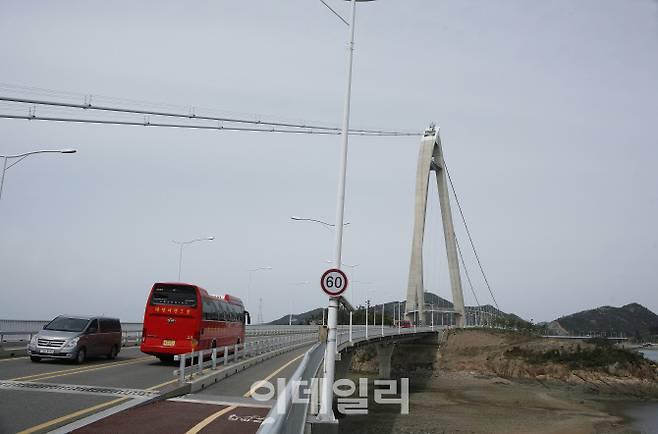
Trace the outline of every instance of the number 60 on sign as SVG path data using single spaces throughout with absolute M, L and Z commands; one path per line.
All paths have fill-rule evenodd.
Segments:
M 328 270 L 323 273 L 321 280 L 321 287 L 324 292 L 328 295 L 332 297 L 337 297 L 344 293 L 347 288 L 348 284 L 348 280 L 346 275 L 343 271 L 339 269 L 334 268 Z

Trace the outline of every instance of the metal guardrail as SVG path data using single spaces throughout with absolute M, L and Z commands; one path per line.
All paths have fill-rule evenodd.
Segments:
M 272 338 L 246 342 L 229 346 L 218 347 L 210 349 L 192 352 L 180 355 L 176 355 L 174 359 L 179 362 L 179 368 L 173 372 L 173 376 L 178 377 L 178 384 L 183 385 L 188 377 L 190 382 L 195 376 L 203 375 L 205 367 L 215 371 L 220 366 L 227 366 L 231 361 L 236 362 L 240 360 L 245 360 L 271 351 L 296 345 L 301 343 L 317 341 L 317 328 L 314 328 L 316 332 L 300 334 L 290 334 L 286 336 L 280 336 Z M 207 356 L 211 359 L 206 360 Z M 193 362 L 196 358 L 196 364 Z
M 257 432 L 259 434 L 301 434 L 305 432 L 305 428 L 311 397 L 304 399 L 293 400 L 293 388 L 304 380 L 308 386 L 316 379 L 324 357 L 325 345 L 319 344 L 309 349 L 283 391 L 280 392 L 275 403 Z M 340 326 L 336 344 L 338 353 L 344 348 L 359 342 L 385 337 L 400 336 L 405 336 L 429 332 L 446 328 L 438 326 L 405 328 L 386 326 L 367 326 Z M 309 389 L 314 389 L 311 385 Z
M 0 347 L 4 344 L 15 345 L 26 345 L 31 341 L 32 337 L 38 333 L 38 331 L 34 332 L 10 332 L 0 331 Z M 141 342 L 142 335 L 142 331 L 132 331 L 122 330 L 122 346 L 126 346 L 130 343 L 136 344 Z M 15 336 L 15 339 L 6 339 L 11 336 Z
M 28 342 L 50 321 L 36 320 L 6 320 L 0 319 L 0 345 L 7 344 Z M 274 325 L 246 325 L 246 336 L 264 336 L 279 335 L 302 334 L 312 332 L 317 332 L 319 326 L 313 325 L 284 326 Z M 143 323 L 131 322 L 122 322 L 121 324 L 124 337 L 124 345 L 132 339 L 140 340 L 143 327 Z

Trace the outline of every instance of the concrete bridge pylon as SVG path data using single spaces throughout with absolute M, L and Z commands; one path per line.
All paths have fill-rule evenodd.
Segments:
M 465 313 L 464 302 L 458 256 L 448 188 L 448 181 L 443 157 L 443 153 L 438 129 L 432 125 L 425 132 L 421 141 L 417 169 L 414 216 L 414 226 L 405 316 L 412 322 L 417 321 L 419 325 L 425 324 L 425 308 L 423 274 L 423 250 L 430 172 L 435 171 L 443 227 L 450 280 L 456 323 L 458 327 L 464 327 Z

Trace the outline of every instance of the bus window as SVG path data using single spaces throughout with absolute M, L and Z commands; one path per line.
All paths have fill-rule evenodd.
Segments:
M 161 284 L 154 287 L 150 303 L 152 305 L 177 305 L 191 307 L 195 308 L 197 305 L 197 296 L 195 287 L 187 286 L 179 286 L 175 285 Z
M 217 307 L 213 300 L 203 298 L 203 320 L 212 320 L 217 321 L 219 312 L 217 311 Z
M 231 313 L 231 321 L 233 322 L 237 322 L 238 320 L 238 309 L 234 305 L 229 303 L 228 305 L 230 309 Z
M 221 321 L 227 321 L 225 303 L 219 300 L 214 300 L 218 313 L 218 320 Z

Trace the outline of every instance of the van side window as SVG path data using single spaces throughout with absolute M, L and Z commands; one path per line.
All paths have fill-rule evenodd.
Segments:
M 93 319 L 90 323 L 89 327 L 87 329 L 88 333 L 89 332 L 97 333 L 99 330 L 99 326 L 98 321 L 97 319 Z

